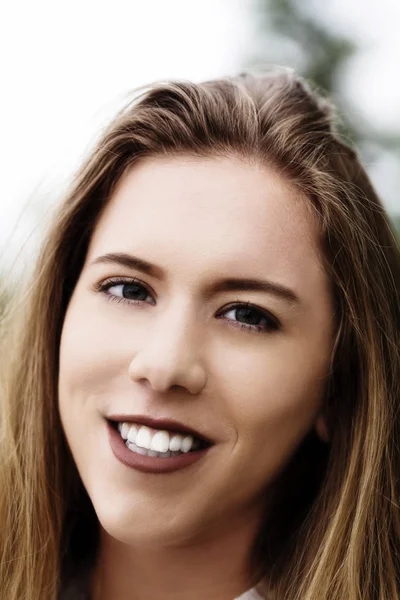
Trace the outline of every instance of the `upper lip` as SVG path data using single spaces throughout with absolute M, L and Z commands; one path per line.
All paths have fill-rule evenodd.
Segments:
M 179 432 L 188 435 L 192 435 L 210 444 L 214 443 L 208 436 L 201 432 L 197 431 L 197 430 L 178 421 L 168 418 L 153 418 L 143 415 L 114 414 L 107 416 L 108 420 L 115 422 L 129 422 L 147 426 L 154 429 L 162 430 L 166 430 L 174 432 Z

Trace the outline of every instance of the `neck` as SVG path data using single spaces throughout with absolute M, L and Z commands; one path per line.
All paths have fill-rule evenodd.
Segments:
M 208 598 L 215 600 L 232 600 L 247 590 L 252 585 L 250 577 L 249 552 L 258 523 L 246 521 L 241 527 L 232 523 L 228 531 L 200 540 L 183 543 L 179 545 L 127 545 L 117 540 L 102 530 L 99 556 L 91 582 L 91 600 L 185 600 L 190 596 L 191 600 L 204 600 Z

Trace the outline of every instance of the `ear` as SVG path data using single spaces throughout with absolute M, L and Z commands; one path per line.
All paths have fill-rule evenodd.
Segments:
M 315 424 L 315 429 L 318 436 L 323 442 L 328 443 L 330 442 L 330 437 L 325 417 L 320 413 L 317 417 Z

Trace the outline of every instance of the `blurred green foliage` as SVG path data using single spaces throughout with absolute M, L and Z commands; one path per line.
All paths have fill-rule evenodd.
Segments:
M 340 90 L 340 83 L 349 60 L 356 54 L 358 47 L 353 40 L 331 28 L 319 18 L 323 11 L 323 6 L 317 10 L 306 0 L 253 0 L 260 37 L 256 45 L 255 55 L 251 59 L 252 64 L 267 61 L 282 63 L 292 66 L 302 75 L 313 82 L 319 88 L 333 97 L 341 112 L 345 127 L 352 141 L 358 145 L 364 146 L 366 141 L 370 141 L 373 147 L 377 145 L 396 153 L 400 157 L 400 136 L 398 132 L 391 135 L 376 130 L 368 123 L 362 120 Z M 346 116 L 351 112 L 351 124 Z
M 356 53 L 358 48 L 354 41 L 326 23 L 321 17 L 325 5 L 316 8 L 315 4 L 306 0 L 253 0 L 254 15 L 259 30 L 258 37 L 254 44 L 255 50 L 249 61 L 249 67 L 267 63 L 283 64 L 295 68 L 297 72 L 312 82 L 319 89 L 331 97 L 337 106 L 342 123 L 341 132 L 345 138 L 355 144 L 360 150 L 365 162 L 377 161 L 384 151 L 397 159 L 400 172 L 400 134 L 398 130 L 391 134 L 379 131 L 361 117 L 360 113 L 344 94 L 341 88 L 348 62 Z M 391 215 L 400 234 L 400 215 Z
M 392 219 L 394 223 L 394 225 L 398 234 L 399 240 L 400 238 L 400 215 L 395 215 Z

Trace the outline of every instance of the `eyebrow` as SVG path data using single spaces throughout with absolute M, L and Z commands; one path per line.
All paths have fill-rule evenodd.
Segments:
M 272 281 L 249 278 L 238 278 L 230 277 L 219 280 L 208 287 L 207 292 L 211 295 L 219 292 L 230 291 L 259 291 L 274 295 L 286 301 L 291 304 L 300 304 L 300 300 L 293 290 L 287 287 Z M 98 257 L 91 262 L 89 266 L 100 264 L 117 264 L 146 274 L 161 281 L 165 280 L 165 274 L 163 269 L 140 258 L 126 253 L 109 253 Z

